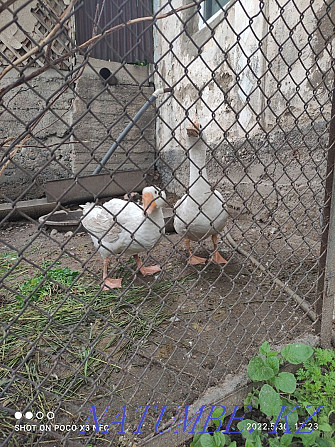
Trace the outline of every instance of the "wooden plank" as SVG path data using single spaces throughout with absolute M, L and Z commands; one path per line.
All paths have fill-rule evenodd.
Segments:
M 24 201 L 19 201 L 14 204 L 8 203 L 4 203 L 0 204 L 0 226 L 3 222 L 2 221 L 4 218 L 6 222 L 11 221 L 18 221 L 24 219 L 28 216 L 34 219 L 36 219 L 43 215 L 51 212 L 55 210 L 58 204 L 54 202 L 48 202 L 46 198 L 41 199 L 36 199 Z
M 93 201 L 97 198 L 103 198 L 123 195 L 134 191 L 139 192 L 146 186 L 146 181 L 142 171 L 117 171 L 112 174 L 106 174 L 85 176 L 46 182 L 44 186 L 47 200 L 51 202 L 59 202 L 63 204 L 70 203 L 82 203 L 86 201 Z

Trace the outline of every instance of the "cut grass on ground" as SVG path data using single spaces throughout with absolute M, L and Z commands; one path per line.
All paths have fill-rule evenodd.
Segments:
M 124 288 L 120 291 L 101 292 L 100 284 L 93 278 L 88 275 L 79 276 L 79 272 L 58 265 L 43 265 L 47 272 L 44 276 L 39 269 L 35 269 L 23 262 L 19 262 L 16 253 L 0 254 L 0 276 L 6 275 L 6 284 L 12 283 L 0 309 L 0 318 L 4 331 L 0 356 L 3 367 L 0 371 L 0 386 L 5 392 L 1 403 L 2 407 L 23 408 L 29 403 L 35 400 L 35 405 L 48 410 L 59 397 L 64 401 L 78 400 L 85 397 L 93 383 L 99 380 L 113 388 L 108 379 L 110 375 L 120 370 L 131 352 L 139 346 L 145 346 L 149 335 L 170 317 L 159 298 L 171 293 L 171 283 L 167 281 L 157 281 L 147 286 L 134 286 L 126 275 Z M 15 378 L 11 375 L 15 369 Z M 11 293 L 11 289 L 18 294 Z

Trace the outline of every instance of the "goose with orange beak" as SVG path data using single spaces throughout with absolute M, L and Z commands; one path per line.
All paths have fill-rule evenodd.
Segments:
M 94 245 L 101 255 L 103 259 L 103 290 L 111 289 L 121 287 L 122 278 L 113 279 L 108 277 L 108 266 L 112 255 L 117 256 L 122 255 L 133 256 L 137 264 L 138 271 L 144 276 L 153 275 L 161 270 L 160 265 L 144 266 L 139 254 L 150 250 L 158 243 L 161 236 L 164 232 L 164 219 L 162 209 L 166 199 L 165 192 L 153 186 L 143 188 L 142 195 L 143 206 L 140 206 L 135 203 L 119 199 L 113 199 L 107 202 L 102 206 L 91 203 L 81 206 L 83 213 L 82 223 L 91 237 Z
M 189 184 L 188 193 L 176 202 L 174 209 L 175 214 L 174 225 L 176 232 L 184 237 L 185 242 L 189 255 L 188 263 L 192 265 L 205 264 L 208 260 L 204 258 L 194 255 L 191 249 L 190 241 L 195 241 L 200 245 L 206 238 L 211 237 L 213 244 L 213 251 L 210 257 L 210 261 L 216 264 L 224 264 L 228 261 L 222 257 L 218 250 L 218 238 L 225 226 L 228 216 L 225 203 L 222 195 L 219 191 L 215 190 L 209 182 L 206 167 L 206 154 L 207 146 L 201 135 L 201 125 L 195 121 L 186 127 L 186 152 L 190 163 Z

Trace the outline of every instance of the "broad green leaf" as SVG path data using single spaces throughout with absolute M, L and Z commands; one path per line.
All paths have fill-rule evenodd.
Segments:
M 273 370 L 274 374 L 277 374 L 279 371 L 279 361 L 278 357 L 271 357 L 271 356 L 267 358 L 265 362 L 266 366 L 268 366 Z
M 264 341 L 266 342 L 263 342 L 259 349 L 259 353 L 266 356 L 270 351 L 271 350 L 270 345 L 268 341 Z
M 193 438 L 192 443 L 191 441 L 190 447 L 198 447 L 200 446 L 199 442 L 200 438 L 202 435 L 203 434 L 196 433 Z
M 254 442 L 250 441 L 251 440 L 246 440 L 245 447 L 255 447 L 255 446 Z
M 280 439 L 280 446 L 283 447 L 290 447 L 292 443 L 293 436 L 294 435 L 290 433 L 286 433 L 282 435 Z
M 296 387 L 296 381 L 295 377 L 292 373 L 288 372 L 280 372 L 277 377 L 274 378 L 274 383 L 277 389 L 278 389 L 283 392 L 288 393 L 292 393 L 295 391 Z
M 213 419 L 212 421 L 217 428 L 219 425 L 222 425 L 222 422 L 225 416 L 225 412 L 224 414 L 223 411 L 224 410 L 220 407 L 214 410 L 211 417 Z M 221 421 L 221 424 L 220 424 L 217 419 L 218 417 Z M 223 413 L 223 415 L 221 414 Z
M 256 382 L 259 381 L 267 380 L 275 376 L 273 369 L 265 364 L 264 360 L 260 357 L 255 357 L 250 360 L 247 370 L 248 375 L 252 381 Z
M 323 423 L 318 426 L 318 429 L 325 432 L 332 432 L 333 430 L 329 423 Z
M 278 438 L 270 438 L 268 439 L 270 447 L 279 447 L 281 446 L 280 442 Z
M 259 436 L 257 436 L 255 440 L 256 441 L 252 441 L 247 439 L 245 445 L 245 447 L 262 447 L 262 444 Z
M 304 446 L 305 447 L 309 447 L 314 445 L 317 435 L 317 433 L 316 431 L 312 431 L 314 432 L 303 434 L 296 434 L 295 436 L 299 437 L 301 439 Z
M 237 447 L 236 441 L 234 441 L 232 442 L 227 446 L 230 447 Z
M 330 412 L 328 416 L 325 414 L 321 414 L 321 416 L 319 412 L 318 417 L 318 424 L 320 425 L 325 423 L 329 423 L 328 422 L 330 418 L 330 416 L 332 412 Z
M 282 415 L 281 419 L 278 424 L 279 428 L 280 428 L 282 424 L 282 427 L 285 432 L 285 429 L 284 424 L 286 424 L 284 417 L 285 416 L 287 415 L 288 425 L 289 426 L 285 428 L 288 432 L 293 433 L 297 430 L 296 425 L 298 421 L 298 413 L 296 408 L 292 413 L 292 410 L 294 406 L 289 400 L 285 398 L 281 398 L 281 405 L 288 405 L 288 407 L 284 409 L 283 415 Z M 279 414 L 279 412 L 274 418 L 272 422 L 274 423 L 277 419 Z
M 316 405 L 310 402 L 306 402 L 306 401 L 302 403 L 302 407 L 305 408 L 305 412 L 306 410 L 308 414 L 311 415 L 315 412 L 317 408 L 314 406 Z M 316 420 L 318 415 L 315 415 L 313 418 L 313 420 Z
M 259 396 L 260 406 L 261 411 L 270 417 L 272 416 L 277 417 L 280 411 L 281 400 L 279 395 L 270 385 L 266 384 L 261 387 Z
M 305 362 L 308 358 L 312 356 L 313 352 L 313 348 L 307 345 L 300 343 L 293 343 L 295 344 L 290 344 L 286 346 L 281 350 L 281 354 L 285 360 L 292 364 L 299 364 Z
M 292 413 L 288 414 L 287 418 L 289 426 L 289 427 L 288 431 L 292 432 L 296 431 L 296 425 L 298 421 L 298 414 L 296 408 Z M 285 415 L 290 412 L 292 408 L 288 408 L 284 413 L 284 415 Z
M 258 408 L 259 404 L 259 400 L 256 394 L 250 393 L 249 393 L 244 401 L 244 404 L 247 405 L 252 405 L 253 408 Z M 254 393 L 257 392 L 254 388 L 253 391 Z
M 210 434 L 206 433 L 204 434 L 202 434 L 199 441 L 201 447 L 216 447 L 213 437 Z
M 334 444 L 327 440 L 319 437 L 317 437 L 315 441 L 318 446 L 321 447 L 333 447 Z
M 213 436 L 213 439 L 216 447 L 224 447 L 226 443 L 226 439 L 225 435 L 222 432 L 218 431 L 220 432 L 215 432 Z

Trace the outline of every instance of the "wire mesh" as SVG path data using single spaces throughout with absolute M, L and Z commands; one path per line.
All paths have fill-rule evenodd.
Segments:
M 153 436 L 159 414 L 160 428 L 178 414 L 178 409 L 193 402 L 226 376 L 242 369 L 264 340 L 278 345 L 317 331 L 322 295 L 317 293 L 317 282 L 324 272 L 319 267 L 321 238 L 326 226 L 322 220 L 327 160 L 334 72 L 333 57 L 334 7 L 327 0 L 304 1 L 158 1 L 152 2 L 91 2 L 89 10 L 81 1 L 6 0 L 0 2 L 1 88 L 1 248 L 0 255 L 2 343 L 1 368 L 2 445 L 134 446 Z M 129 122 L 134 124 L 102 170 L 102 176 L 90 176 Z M 157 98 L 137 122 L 133 117 L 155 92 Z M 105 431 L 96 432 L 92 404 L 99 421 L 106 421 Z M 147 60 L 131 60 L 148 53 Z M 143 405 L 157 405 L 145 413 Z M 120 421 L 126 415 L 124 431 Z M 109 38 L 116 31 L 119 39 Z

